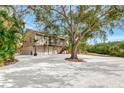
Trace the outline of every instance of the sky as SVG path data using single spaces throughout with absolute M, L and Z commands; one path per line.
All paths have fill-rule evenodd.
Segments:
M 113 35 L 108 35 L 108 40 L 111 41 L 124 41 L 124 29 L 121 30 L 117 29 L 115 30 L 114 31 Z

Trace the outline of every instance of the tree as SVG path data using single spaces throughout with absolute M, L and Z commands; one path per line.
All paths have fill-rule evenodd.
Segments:
M 113 29 L 121 25 L 123 21 L 124 11 L 124 6 L 75 6 L 69 5 L 71 6 L 28 6 L 28 9 L 32 10 L 35 15 L 36 19 L 36 23 L 40 26 L 42 30 L 47 31 L 51 33 L 63 34 L 64 36 L 65 34 L 68 36 L 68 40 L 66 41 L 69 41 L 71 46 L 71 55 L 70 59 L 79 61 L 77 55 L 77 48 L 80 42 L 89 36 L 96 36 L 96 38 L 99 34 L 101 39 L 106 37 L 106 31 L 112 32 Z
M 14 55 L 19 45 L 21 37 L 22 29 L 22 20 L 21 20 L 15 15 L 13 11 L 13 7 L 11 6 L 0 6 L 0 29 L 1 27 L 0 32 L 0 64 L 4 64 L 4 62 L 9 61 L 13 61 L 14 59 Z

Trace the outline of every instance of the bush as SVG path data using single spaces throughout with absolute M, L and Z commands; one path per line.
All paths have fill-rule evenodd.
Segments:
M 114 56 L 117 56 L 124 57 L 124 42 L 122 41 L 117 41 L 119 42 L 115 42 L 103 43 L 92 45 L 89 46 L 87 50 L 89 52 L 101 54 L 106 54 Z
M 4 63 L 4 59 L 0 57 L 0 65 L 1 67 Z
M 18 18 L 17 19 L 15 15 L 11 15 L 11 16 L 8 14 L 9 13 L 3 10 L 0 10 L 0 64 L 4 64 L 4 61 L 6 61 L 14 59 L 14 55 L 17 49 L 17 47 L 16 47 L 19 42 L 20 39 L 22 39 L 18 36 L 16 35 L 21 34 L 22 30 L 22 26 Z

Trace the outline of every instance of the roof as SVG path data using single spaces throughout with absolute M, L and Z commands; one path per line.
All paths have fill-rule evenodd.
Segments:
M 30 32 L 38 35 L 47 36 L 56 36 L 56 34 L 49 34 L 46 32 L 40 32 L 36 30 L 28 29 L 27 29 L 25 33 Z M 57 35 L 57 38 L 65 40 L 65 38 L 61 35 Z

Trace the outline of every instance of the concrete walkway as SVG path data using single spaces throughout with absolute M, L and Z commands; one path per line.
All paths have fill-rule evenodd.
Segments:
M 105 87 L 124 87 L 124 58 L 114 57 L 97 56 L 87 55 L 79 55 L 79 58 L 85 59 L 86 63 L 80 62 L 79 63 L 73 62 L 64 61 L 65 58 L 70 56 L 69 55 L 61 54 L 63 55 L 46 55 L 34 57 L 35 56 L 23 56 L 25 55 L 20 56 L 16 56 L 16 57 L 19 61 L 18 63 L 4 67 L 0 68 L 0 87 L 3 88 L 3 87 L 8 88 L 10 87 L 15 88 L 25 88 L 31 87 L 36 88 L 40 88 L 45 87 L 43 88 L 48 88 L 55 87 L 53 88 L 63 87 L 61 88 L 68 87 L 72 88 L 75 87 L 77 88 L 82 87 L 100 88 Z

